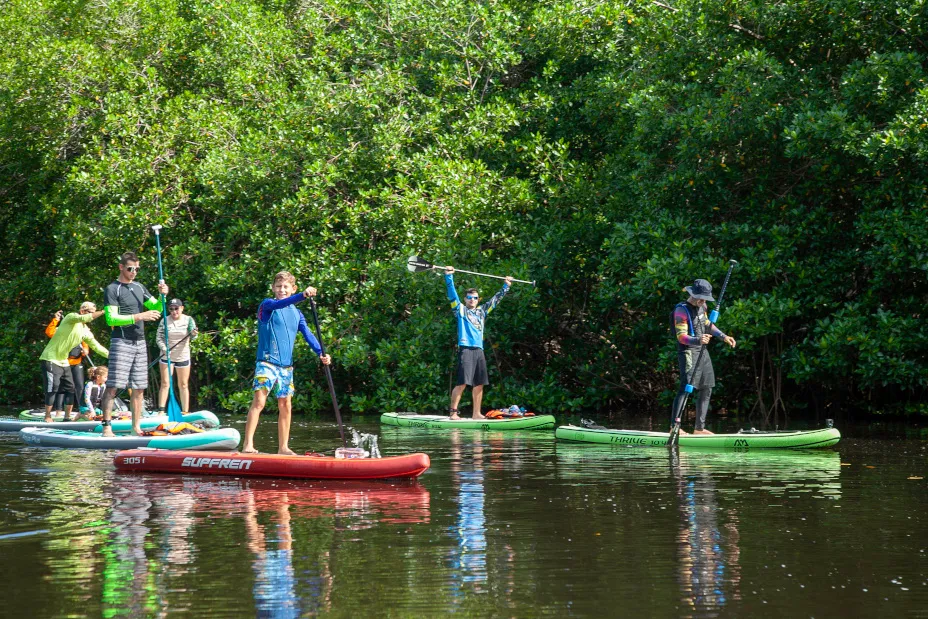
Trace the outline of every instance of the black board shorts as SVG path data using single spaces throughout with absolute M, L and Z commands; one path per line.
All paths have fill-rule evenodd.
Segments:
M 484 352 L 482 348 L 470 347 L 460 347 L 458 353 L 457 376 L 457 385 L 466 385 L 470 386 L 485 385 L 489 384 L 487 368 Z
M 680 382 L 678 393 L 684 392 L 687 384 L 687 378 L 691 382 L 696 390 L 707 388 L 713 388 L 715 385 L 715 380 L 714 369 L 709 354 L 708 350 L 703 353 L 699 368 L 694 372 L 693 367 L 699 355 L 699 350 L 690 348 L 685 351 L 678 352 L 678 366 L 680 374 Z

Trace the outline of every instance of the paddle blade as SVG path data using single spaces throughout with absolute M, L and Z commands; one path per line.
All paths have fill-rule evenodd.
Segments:
M 169 422 L 183 422 L 183 414 L 180 406 L 173 392 L 173 389 L 170 389 L 166 410 L 168 416 Z
M 410 272 L 417 272 L 426 271 L 432 269 L 433 265 L 425 261 L 417 256 L 411 256 L 407 262 L 407 267 Z

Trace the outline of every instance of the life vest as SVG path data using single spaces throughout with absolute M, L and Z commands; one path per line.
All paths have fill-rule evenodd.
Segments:
M 68 360 L 69 365 L 80 365 L 84 356 L 89 355 L 89 348 L 86 343 L 82 342 L 80 344 L 69 351 Z
M 688 318 L 688 335 L 701 338 L 705 331 L 705 320 L 698 320 L 700 316 L 704 316 L 704 312 L 697 310 L 696 316 L 693 315 L 691 308 L 688 303 L 684 301 L 676 305 L 670 316 L 671 335 L 677 343 L 677 347 L 678 351 L 684 351 L 690 348 L 699 348 L 699 346 L 689 346 L 682 344 L 677 340 L 676 327 L 674 316 L 676 309 L 682 307 L 687 314 Z

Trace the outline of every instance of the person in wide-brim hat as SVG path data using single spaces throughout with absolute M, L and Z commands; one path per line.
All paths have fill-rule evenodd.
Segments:
M 694 285 L 684 287 L 685 291 L 690 294 L 691 299 L 701 300 L 715 302 L 715 300 L 711 293 L 712 287 L 708 281 L 703 279 L 696 279 L 693 284 Z
M 694 432 L 698 434 L 712 434 L 705 427 L 711 393 L 715 383 L 714 371 L 708 351 L 703 352 L 700 359 L 700 352 L 711 340 L 713 336 L 721 339 L 733 348 L 736 344 L 735 339 L 725 334 L 709 321 L 706 311 L 706 303 L 714 300 L 711 283 L 704 279 L 696 279 L 693 284 L 684 288 L 689 295 L 687 301 L 680 303 L 675 307 L 671 317 L 673 330 L 677 343 L 680 382 L 671 413 L 671 427 L 678 419 L 682 419 L 682 407 L 686 394 L 686 387 L 689 383 L 699 392 L 696 404 L 697 415 Z M 694 367 L 699 358 L 699 367 Z

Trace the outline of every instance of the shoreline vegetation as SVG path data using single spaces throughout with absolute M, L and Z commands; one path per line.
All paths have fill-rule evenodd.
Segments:
M 712 405 L 766 418 L 837 408 L 928 415 L 928 15 L 922 2 L 874 0 L 763 3 L 404 0 L 222 0 L 138 0 L 132 3 L 18 0 L 0 11 L 0 294 L 5 301 L 0 339 L 0 403 L 38 401 L 43 328 L 55 310 L 74 311 L 84 299 L 99 303 L 122 251 L 138 251 L 143 268 L 138 280 L 151 288 L 158 281 L 151 225 L 160 223 L 168 283 L 209 336 L 197 340 L 193 378 L 200 405 L 237 411 L 247 409 L 256 340 L 255 312 L 276 270 L 290 270 L 300 286 L 317 286 L 322 334 L 331 349 L 336 392 L 346 412 L 445 411 L 455 329 L 439 275 L 407 273 L 407 256 L 538 281 L 537 288 L 515 287 L 488 326 L 489 404 L 519 403 L 535 411 L 668 410 L 677 381 L 669 315 L 695 277 L 720 285 L 729 258 L 739 260 L 719 327 L 737 336 L 739 347 L 709 346 L 719 379 Z M 295 411 L 329 410 L 326 381 L 307 347 L 297 346 Z M 499 289 L 496 280 L 459 276 L 458 287 L 477 286 L 486 298 Z M 102 321 L 90 326 L 106 346 Z

